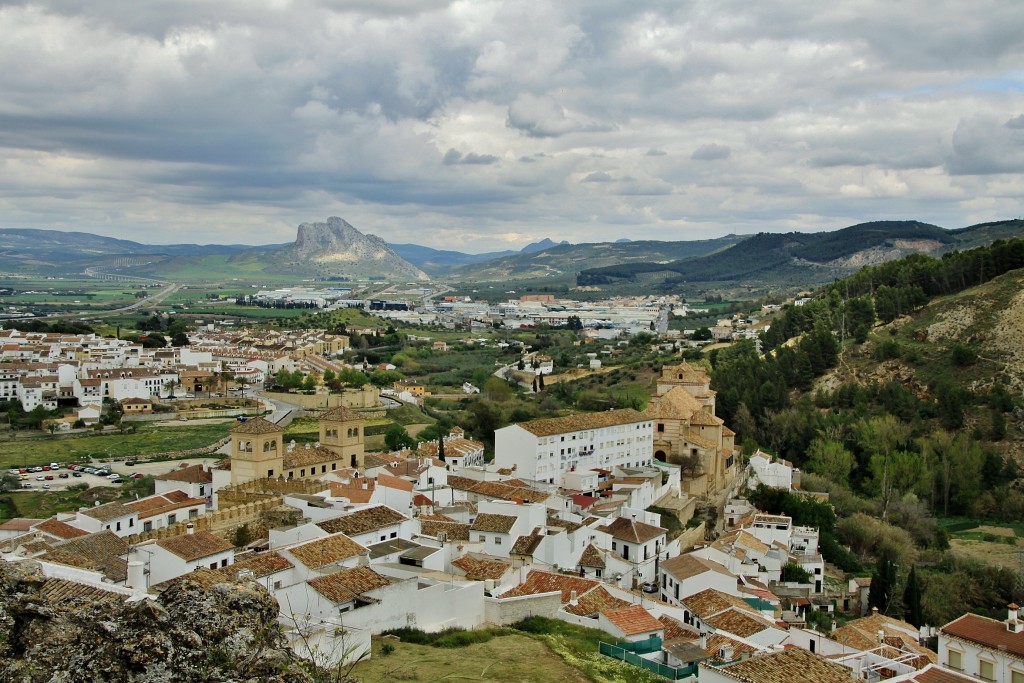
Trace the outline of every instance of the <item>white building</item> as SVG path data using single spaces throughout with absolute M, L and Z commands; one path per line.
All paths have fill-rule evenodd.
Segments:
M 966 614 L 942 627 L 938 635 L 939 664 L 948 669 L 997 683 L 1024 683 L 1024 625 L 1019 608 L 1011 603 L 1006 620 L 1001 621 L 973 614 Z
M 514 468 L 517 477 L 545 482 L 561 486 L 566 473 L 582 470 L 645 466 L 651 464 L 653 437 L 652 422 L 635 410 L 625 409 L 555 418 L 534 420 L 495 430 L 495 463 L 502 468 Z

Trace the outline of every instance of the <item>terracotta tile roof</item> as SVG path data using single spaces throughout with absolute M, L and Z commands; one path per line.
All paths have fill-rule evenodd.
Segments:
M 581 594 L 577 591 L 577 604 L 567 604 L 562 608 L 567 612 L 579 616 L 591 616 L 603 611 L 620 609 L 630 606 L 629 602 L 616 597 L 611 594 L 603 586 L 599 585 Z
M 769 551 L 769 547 L 761 541 L 748 532 L 744 531 L 740 531 L 737 535 L 734 544 L 764 554 Z
M 127 577 L 127 563 L 123 557 L 128 551 L 128 543 L 109 530 L 105 530 L 53 544 L 55 548 L 37 559 L 103 572 L 106 577 L 116 582 L 124 581 Z
M 554 517 L 548 517 L 546 523 L 548 527 L 560 528 L 565 530 L 570 533 L 574 532 L 584 527 L 584 524 L 579 523 Z
M 420 533 L 425 536 L 437 537 L 441 533 L 447 534 L 448 541 L 469 541 L 470 525 L 461 523 L 431 520 L 421 520 L 421 529 Z
M 518 520 L 518 518 L 514 516 L 486 513 L 481 513 L 475 519 L 471 527 L 471 531 L 478 531 L 500 533 L 509 533 Z
M 578 564 L 583 567 L 606 568 L 604 556 L 598 548 L 592 544 L 588 544 L 581 556 Z
M 505 592 L 501 597 L 515 597 L 557 591 L 561 591 L 563 604 L 569 602 L 573 589 L 577 592 L 578 596 L 599 585 L 599 582 L 578 577 L 537 570 L 532 570 L 528 572 L 526 581 Z
M 722 634 L 715 634 L 707 637 L 705 652 L 712 660 L 722 661 L 719 652 L 724 645 L 733 648 L 733 658 L 737 658 L 745 654 L 749 655 L 758 652 L 757 648 L 744 642 Z M 807 679 L 797 679 L 803 681 Z
M 64 539 L 70 539 L 88 535 L 88 532 L 73 526 L 64 522 L 59 521 L 55 518 L 50 518 L 34 526 L 36 530 Z
M 938 664 L 930 664 L 914 674 L 907 680 L 913 683 L 975 683 L 979 680 L 971 676 L 946 669 L 942 669 Z
M 336 534 L 328 537 L 304 543 L 287 549 L 289 553 L 307 567 L 317 569 L 368 552 L 366 548 L 352 540 L 343 534 Z
M 911 652 L 927 657 L 929 661 L 937 662 L 937 654 L 919 644 L 916 637 L 911 634 L 917 633 L 917 629 L 908 623 L 879 614 L 873 614 L 850 622 L 832 632 L 828 637 L 851 647 L 863 650 L 879 647 L 878 632 L 882 631 L 885 639 L 896 639 L 891 644 Z M 1004 630 L 1006 625 L 1001 622 L 995 622 Z M 1024 643 L 1024 636 L 1020 642 Z
M 287 470 L 302 467 L 307 467 L 336 462 L 341 458 L 336 452 L 322 446 L 312 446 L 307 443 L 305 447 L 297 447 L 286 451 L 283 460 L 282 468 Z
M 774 626 L 771 622 L 749 613 L 739 611 L 735 609 L 729 609 L 706 619 L 706 623 L 718 630 L 724 631 L 742 638 L 746 638 Z
M 685 597 L 679 601 L 702 619 L 707 619 L 716 614 L 732 608 L 737 608 L 757 616 L 757 611 L 743 600 L 739 598 L 714 589 L 706 589 L 693 595 Z
M 206 531 L 198 531 L 190 534 L 186 533 L 178 536 L 159 540 L 155 544 L 188 562 L 202 559 L 231 550 L 235 546 L 226 540 Z
M 664 635 L 663 639 L 666 643 L 675 640 L 691 640 L 699 636 L 699 632 L 692 627 L 688 626 L 673 618 L 663 614 L 658 617 L 664 629 Z
M 678 580 L 684 580 L 711 571 L 731 576 L 733 575 L 718 564 L 690 554 L 685 554 L 663 561 L 660 565 L 663 571 L 669 573 Z
M 344 406 L 339 406 L 335 408 L 327 410 L 319 414 L 318 419 L 321 422 L 363 422 L 364 418 L 358 413 Z
M 262 417 L 253 417 L 237 425 L 230 430 L 231 433 L 244 434 L 260 434 L 283 433 L 284 429 L 280 426 L 273 422 L 269 421 Z
M 694 413 L 702 411 L 703 405 L 684 388 L 679 385 L 666 392 L 651 399 L 643 413 L 644 417 L 650 420 L 675 420 L 688 421 Z
M 663 630 L 663 625 L 645 609 L 638 605 L 602 612 L 603 616 L 626 635 L 637 635 L 643 633 L 655 633 Z
M 261 578 L 294 567 L 292 562 L 275 551 L 257 553 L 236 562 L 229 567 L 218 570 L 224 572 L 230 571 L 231 576 L 237 575 L 239 571 L 252 570 L 256 578 Z
M 98 506 L 81 509 L 79 513 L 88 516 L 103 522 L 105 522 L 120 518 L 127 517 L 135 512 L 121 503 L 115 501 Z
M 452 561 L 452 564 L 462 570 L 465 574 L 467 579 L 481 581 L 489 579 L 498 580 L 511 568 L 511 564 L 498 559 L 476 558 L 468 555 L 462 557 Z
M 526 422 L 516 425 L 537 436 L 550 436 L 565 433 L 623 425 L 646 421 L 649 419 L 633 409 L 624 409 L 593 413 L 580 413 L 564 417 L 539 419 Z
M 414 487 L 412 482 L 401 478 L 382 473 L 376 476 L 378 485 L 408 492 L 412 492 Z
M 349 537 L 356 536 L 399 524 L 409 518 L 382 504 L 374 507 L 364 508 L 351 513 L 317 523 L 318 527 L 331 534 L 342 533 Z
M 512 500 L 522 500 L 526 502 L 544 502 L 551 496 L 549 494 L 529 488 L 510 485 L 502 482 L 478 482 L 474 480 L 468 480 L 472 484 L 466 488 L 452 483 L 453 478 L 449 476 L 448 483 L 450 487 L 468 491 L 491 499 Z
M 329 482 L 332 497 L 344 498 L 355 504 L 363 504 L 371 502 L 376 489 L 374 480 L 362 478 L 349 484 L 345 484 L 334 482 Z M 367 487 L 363 488 L 361 482 L 367 482 Z
M 67 609 L 73 606 L 79 607 L 86 603 L 124 601 L 127 596 L 92 585 L 88 585 L 60 578 L 49 578 L 42 585 L 39 592 L 41 598 L 52 605 Z
M 1003 651 L 1011 654 L 1018 658 L 1024 658 L 1024 632 L 1018 633 L 1013 633 L 1007 630 L 1006 622 L 972 614 L 965 614 L 942 627 L 941 632 L 945 635 L 956 639 L 981 645 L 989 649 Z
M 620 517 L 601 529 L 617 539 L 636 544 L 642 544 L 666 534 L 668 530 L 627 518 Z
M 164 494 L 159 494 L 123 504 L 125 507 L 136 512 L 140 519 L 144 519 L 176 510 L 189 507 L 205 507 L 206 502 L 204 498 L 191 498 L 179 491 L 174 491 Z
M 199 484 L 212 483 L 212 470 L 206 470 L 202 464 L 198 464 L 180 468 L 164 474 L 155 476 L 154 479 L 164 481 L 173 481 L 185 483 L 195 483 Z
M 366 593 L 375 589 L 387 586 L 394 582 L 391 578 L 381 575 L 369 567 L 355 567 L 312 579 L 307 582 L 315 591 L 335 603 L 342 603 L 349 602 Z
M 0 530 L 7 531 L 26 532 L 32 530 L 30 529 L 41 520 L 32 518 L 14 518 L 0 525 Z
M 801 648 L 790 648 L 782 652 L 758 655 L 746 660 L 717 667 L 716 672 L 726 677 L 747 683 L 791 683 L 795 681 L 813 681 L 817 683 L 851 683 L 852 674 L 850 669 Z
M 546 534 L 540 533 L 538 528 L 534 532 L 528 535 L 523 535 L 518 537 L 510 550 L 510 555 L 518 555 L 533 556 Z
M 724 421 L 706 410 L 701 409 L 694 412 L 690 418 L 690 426 L 719 426 L 724 424 Z

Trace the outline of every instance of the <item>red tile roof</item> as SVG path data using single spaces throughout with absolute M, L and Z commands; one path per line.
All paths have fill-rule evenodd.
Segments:
M 1014 633 L 1008 630 L 1005 622 L 973 614 L 966 614 L 945 625 L 941 630 L 943 634 L 953 638 L 981 645 L 992 650 L 1003 651 L 1020 658 L 1024 658 L 1024 632 Z
M 663 624 L 655 618 L 645 609 L 638 605 L 620 609 L 603 612 L 603 616 L 626 635 L 635 635 L 643 633 L 655 633 L 664 629 Z

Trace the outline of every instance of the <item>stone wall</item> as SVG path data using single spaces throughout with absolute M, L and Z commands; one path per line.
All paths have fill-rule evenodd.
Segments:
M 561 592 L 501 599 L 488 597 L 484 597 L 485 619 L 487 623 L 498 625 L 507 625 L 515 623 L 532 616 L 541 616 L 551 618 L 556 618 L 556 614 L 561 607 Z
M 692 548 L 697 544 L 705 544 L 706 525 L 703 521 L 697 526 L 691 529 L 687 529 L 679 536 L 680 548 L 680 552 L 684 552 Z
M 285 494 L 314 494 L 324 490 L 327 485 L 316 480 L 299 479 L 263 478 L 217 489 L 217 495 L 219 504 L 222 508 L 270 499 L 278 499 Z
M 264 514 L 282 504 L 282 500 L 277 497 L 226 508 L 190 519 L 183 520 L 170 526 L 129 536 L 127 540 L 133 546 L 144 541 L 175 537 L 186 533 L 188 524 L 192 524 L 196 531 L 208 531 L 223 536 L 243 524 L 249 524 L 255 537 L 266 536 L 265 526 L 261 522 Z

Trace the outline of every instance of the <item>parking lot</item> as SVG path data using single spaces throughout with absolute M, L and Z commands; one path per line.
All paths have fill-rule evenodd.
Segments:
M 82 471 L 73 471 L 63 464 L 60 469 L 51 471 L 26 472 L 20 482 L 25 490 L 63 490 L 72 485 L 86 483 L 89 487 L 104 486 L 121 486 L 105 476 L 92 474 Z M 189 465 L 205 462 L 209 464 L 215 463 L 216 459 L 207 458 L 144 463 L 136 463 L 129 465 L 124 461 L 108 463 L 88 463 L 80 466 L 106 470 L 111 473 L 120 475 L 123 481 L 127 482 L 131 474 L 152 475 L 164 474 L 178 468 L 181 464 Z M 54 478 L 46 479 L 47 475 Z M 64 479 L 61 475 L 68 475 Z

